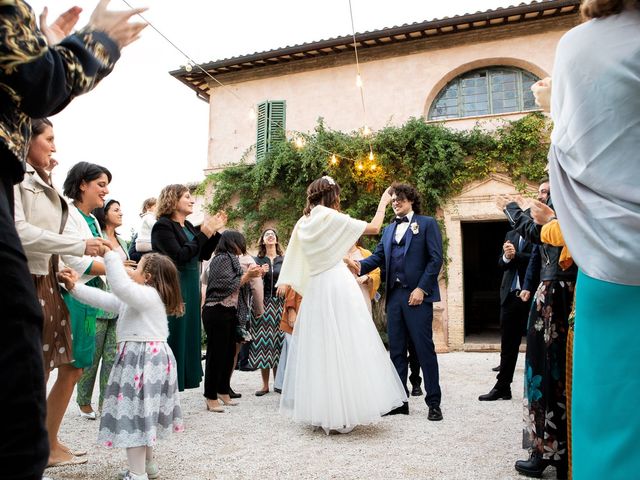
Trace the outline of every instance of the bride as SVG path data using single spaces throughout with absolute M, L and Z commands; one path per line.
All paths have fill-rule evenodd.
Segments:
M 293 231 L 279 278 L 279 287 L 290 286 L 303 297 L 294 330 L 288 357 L 279 411 L 295 421 L 323 428 L 328 435 L 330 429 L 345 433 L 351 431 L 355 426 L 374 423 L 383 415 L 407 401 L 405 390 L 381 341 L 356 280 L 343 261 L 350 248 L 362 234 L 378 234 L 391 197 L 387 189 L 381 197 L 376 214 L 370 223 L 352 218 L 340 212 L 340 187 L 330 176 L 324 176 L 312 182 L 307 189 L 307 204 Z

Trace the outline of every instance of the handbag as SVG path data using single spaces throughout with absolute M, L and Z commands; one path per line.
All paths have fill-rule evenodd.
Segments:
M 236 328 L 236 342 L 239 343 L 247 343 L 252 342 L 253 338 L 251 334 L 248 330 L 248 329 L 241 325 L 237 325 Z

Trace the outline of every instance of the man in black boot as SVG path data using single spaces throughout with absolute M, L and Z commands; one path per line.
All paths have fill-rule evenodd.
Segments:
M 499 267 L 504 271 L 500 291 L 501 308 L 500 313 L 501 335 L 501 349 L 500 364 L 498 368 L 497 382 L 490 392 L 479 396 L 479 401 L 493 401 L 502 399 L 508 400 L 512 398 L 510 386 L 512 382 L 522 337 L 525 332 L 530 302 L 530 292 L 524 290 L 524 280 L 532 249 L 532 245 L 521 237 L 516 230 L 507 232 L 503 246 L 503 252 L 498 261 Z

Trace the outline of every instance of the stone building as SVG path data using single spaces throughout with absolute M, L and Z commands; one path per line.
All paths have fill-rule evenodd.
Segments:
M 479 122 L 490 128 L 506 120 L 515 120 L 536 108 L 529 88 L 534 82 L 551 74 L 556 45 L 565 32 L 579 23 L 579 0 L 548 0 L 356 34 L 361 76 L 366 88 L 367 125 L 374 131 L 388 124 L 402 124 L 410 118 L 423 116 L 428 121 L 442 121 L 450 128 L 467 129 Z M 357 87 L 353 36 L 346 36 L 211 62 L 199 66 L 226 86 L 222 87 L 198 69 L 186 67 L 170 73 L 210 104 L 210 117 L 207 173 L 240 161 L 247 151 L 249 161 L 259 160 L 268 150 L 271 137 L 279 130 L 306 132 L 313 130 L 320 115 L 328 127 L 336 130 L 353 131 L 363 126 L 363 114 Z M 459 195 L 442 207 L 449 242 L 448 284 L 442 283 L 443 301 L 435 306 L 434 330 L 439 351 L 499 347 L 498 318 L 498 291 L 501 274 L 495 266 L 508 225 L 495 206 L 496 194 L 516 192 L 509 177 L 492 175 L 484 180 L 468 184 Z M 249 122 L 249 112 L 254 107 L 258 112 L 258 122 Z

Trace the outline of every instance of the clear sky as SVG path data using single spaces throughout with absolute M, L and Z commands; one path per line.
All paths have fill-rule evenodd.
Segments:
M 75 163 L 84 160 L 104 165 L 114 174 L 109 196 L 121 202 L 125 216 L 121 234 L 128 238 L 131 227 L 137 227 L 139 208 L 145 198 L 157 195 L 165 184 L 196 182 L 204 178 L 203 170 L 207 165 L 208 106 L 189 89 L 167 73 L 187 63 L 186 59 L 148 26 L 137 42 L 124 49 L 115 70 L 92 92 L 75 100 L 61 113 L 53 117 L 59 165 L 54 173 L 54 182 L 60 186 L 68 169 Z M 198 63 L 350 34 L 349 0 L 129 0 L 134 7 L 149 6 L 146 18 Z M 500 0 L 352 0 L 355 28 L 359 32 L 508 6 L 519 2 Z M 74 3 L 84 9 L 78 27 L 85 25 L 97 0 L 27 0 L 38 15 L 47 4 L 51 21 Z M 122 0 L 111 0 L 110 9 L 127 9 Z

